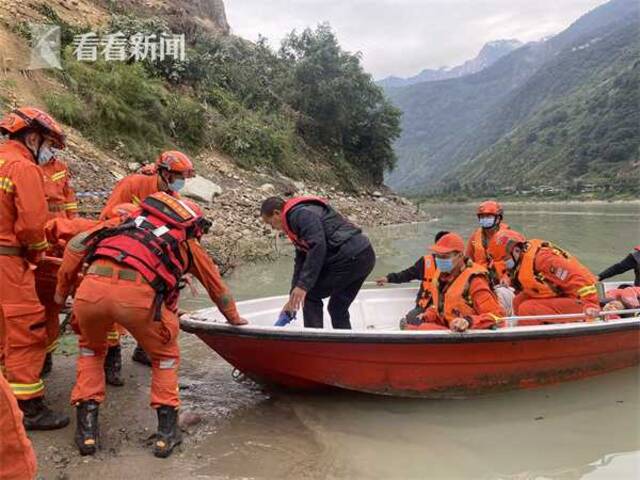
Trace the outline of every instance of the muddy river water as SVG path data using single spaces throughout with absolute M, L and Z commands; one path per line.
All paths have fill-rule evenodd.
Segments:
M 193 365 L 189 376 L 195 382 L 184 392 L 185 402 L 196 404 L 201 410 L 226 419 L 221 423 L 214 423 L 216 431 L 210 440 L 193 446 L 197 461 L 190 461 L 187 470 L 196 476 L 264 478 L 309 478 L 560 479 L 640 479 L 640 369 L 632 368 L 592 379 L 527 391 L 519 391 L 474 399 L 445 401 L 377 397 L 345 392 L 318 395 L 263 392 L 253 386 L 233 383 L 229 367 L 195 338 L 184 335 L 183 348 L 186 366 Z M 640 240 L 640 205 L 620 204 L 561 205 L 531 204 L 508 207 L 507 219 L 511 226 L 531 236 L 552 240 L 576 254 L 596 272 L 625 256 Z M 467 206 L 427 206 L 435 220 L 422 224 L 383 228 L 369 231 L 379 258 L 373 277 L 411 265 L 423 252 L 438 230 L 447 229 L 469 234 L 474 224 Z M 286 293 L 293 259 L 285 257 L 271 263 L 262 263 L 238 269 L 227 280 L 239 299 Z M 187 300 L 188 308 L 205 305 L 201 301 Z

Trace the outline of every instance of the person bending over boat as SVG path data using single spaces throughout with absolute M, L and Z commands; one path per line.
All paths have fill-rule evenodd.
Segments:
M 611 266 L 598 275 L 599 282 L 627 272 L 633 269 L 635 274 L 634 286 L 640 287 L 640 244 L 634 248 L 634 250 L 621 261 Z
M 431 330 L 443 330 L 448 329 L 459 332 L 469 329 L 491 329 L 500 327 L 505 313 L 490 285 L 489 276 L 487 269 L 473 262 L 464 255 L 464 241 L 457 233 L 444 234 L 431 248 L 436 268 L 430 271 L 422 283 L 427 292 L 427 299 L 425 313 L 417 317 L 415 321 L 407 323 L 406 329 Z
M 107 351 L 107 334 L 115 317 L 122 324 L 148 353 L 152 361 L 151 406 L 157 411 L 158 429 L 154 445 L 154 454 L 158 457 L 167 457 L 181 440 L 177 424 L 179 400 L 178 383 L 178 369 L 180 358 L 178 343 L 179 324 L 177 310 L 182 275 L 188 272 L 194 274 L 202 283 L 228 322 L 234 325 L 246 324 L 237 311 L 235 303 L 216 266 L 198 241 L 210 226 L 196 203 L 176 198 L 164 192 L 158 192 L 147 197 L 140 205 L 141 209 L 137 216 L 115 228 L 98 228 L 75 237 L 68 243 L 58 275 L 55 302 L 63 305 L 85 261 L 90 265 L 76 293 L 73 310 L 80 332 L 76 382 L 70 399 L 77 411 L 75 442 L 82 455 L 94 454 L 98 446 L 98 410 L 105 397 L 104 359 Z
M 407 323 L 422 323 L 416 320 L 418 316 L 423 314 L 428 304 L 428 288 L 426 288 L 426 283 L 432 276 L 435 269 L 435 261 L 433 254 L 430 253 L 418 259 L 414 265 L 402 271 L 388 274 L 375 280 L 378 286 L 383 286 L 388 283 L 397 284 L 405 283 L 417 280 L 421 281 L 416 300 L 416 304 L 400 321 L 401 330 Z M 440 231 L 435 236 L 434 242 L 438 242 L 439 239 L 451 232 L 445 231 Z
M 261 204 L 261 217 L 263 222 L 278 230 L 285 232 L 296 248 L 296 255 L 289 299 L 283 308 L 283 312 L 295 312 L 302 306 L 305 327 L 316 328 L 323 328 L 323 299 L 329 297 L 328 309 L 334 329 L 351 329 L 348 309 L 375 265 L 375 253 L 368 239 L 361 230 L 343 217 L 323 199 L 316 197 L 298 197 L 285 201 L 279 197 L 269 197 Z
M 495 258 L 504 261 L 517 294 L 514 300 L 514 314 L 520 316 L 576 314 L 584 313 L 587 320 L 595 319 L 599 311 L 599 299 L 596 287 L 596 277 L 574 257 L 567 252 L 547 241 L 535 239 L 527 239 L 520 233 L 509 230 L 498 232 L 495 243 L 490 247 L 490 254 Z M 527 320 L 519 322 L 519 325 L 533 325 L 545 323 L 572 322 L 576 319 L 559 317 L 555 320 Z

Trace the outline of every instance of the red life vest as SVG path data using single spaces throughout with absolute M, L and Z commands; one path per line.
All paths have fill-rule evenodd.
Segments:
M 288 222 L 287 216 L 290 211 L 301 203 L 312 203 L 319 204 L 326 207 L 328 205 L 327 201 L 319 197 L 313 196 L 307 196 L 305 197 L 301 197 L 293 198 L 285 202 L 281 215 L 282 225 L 285 233 L 290 240 L 297 248 L 306 252 L 309 248 L 308 244 L 303 240 L 298 238 L 298 237 L 292 230 Z
M 156 314 L 158 319 L 160 303 L 164 302 L 172 311 L 177 308 L 180 280 L 189 267 L 189 260 L 181 257 L 180 245 L 192 237 L 192 226 L 198 221 L 198 217 L 181 201 L 161 191 L 146 198 L 141 205 L 142 212 L 139 216 L 115 228 L 100 230 L 83 241 L 89 250 L 87 258 L 89 263 L 96 258 L 107 258 L 137 270 L 156 292 Z

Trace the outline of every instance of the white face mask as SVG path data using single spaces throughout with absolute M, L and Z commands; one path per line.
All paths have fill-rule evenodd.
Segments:
M 169 184 L 169 186 L 171 190 L 177 192 L 181 190 L 185 185 L 186 181 L 184 178 L 176 178 L 174 181 Z
M 44 165 L 48 163 L 53 159 L 56 154 L 56 149 L 50 146 L 49 142 L 45 140 L 38 150 L 37 161 L 38 165 Z
M 495 225 L 496 219 L 496 217 L 491 216 L 488 216 L 484 217 L 479 217 L 478 221 L 481 227 L 484 228 L 491 228 Z

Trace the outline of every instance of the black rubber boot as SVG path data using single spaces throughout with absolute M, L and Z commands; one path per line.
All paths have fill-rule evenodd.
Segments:
M 114 347 L 109 347 L 105 359 L 104 368 L 106 381 L 109 385 L 116 386 L 123 386 L 125 382 L 122 376 L 122 365 L 121 348 L 119 345 Z
M 132 356 L 132 360 L 136 362 L 147 366 L 151 366 L 151 361 L 149 357 L 145 351 L 138 345 L 136 345 Z
M 89 401 L 79 402 L 76 407 L 77 420 L 75 438 L 75 442 L 81 455 L 92 455 L 96 453 L 98 447 L 99 433 L 98 415 L 99 413 L 99 404 L 93 400 L 87 400 Z
M 45 359 L 41 372 L 40 377 L 43 378 L 47 376 L 52 370 L 53 363 L 52 362 L 52 353 L 47 353 L 45 357 Z
M 165 458 L 171 454 L 175 446 L 181 443 L 182 436 L 178 426 L 178 409 L 170 406 L 162 406 L 157 409 L 158 423 L 158 429 L 155 440 L 153 452 L 156 457 Z
M 63 413 L 54 412 L 45 405 L 42 397 L 26 400 L 18 400 L 18 404 L 23 413 L 23 423 L 26 430 L 54 430 L 63 428 L 68 425 L 70 420 L 68 416 Z

